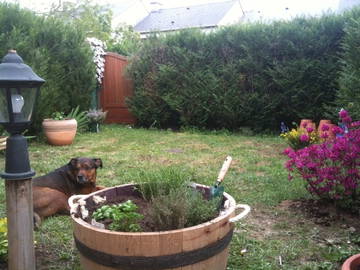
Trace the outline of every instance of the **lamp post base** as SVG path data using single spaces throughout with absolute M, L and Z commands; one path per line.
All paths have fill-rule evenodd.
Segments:
M 8 270 L 14 270 L 24 269 L 29 270 L 35 270 L 35 254 L 33 232 L 33 210 L 32 187 L 31 179 L 26 179 L 17 181 L 9 180 L 5 180 L 6 194 L 7 215 L 8 229 Z
M 8 270 L 35 270 L 35 254 L 33 232 L 33 209 L 32 186 L 31 177 L 36 174 L 30 167 L 27 146 L 27 142 L 25 137 L 19 134 L 14 134 L 7 139 L 7 143 L 5 167 L 5 172 L 0 173 L 0 176 L 5 179 L 7 216 L 8 240 Z

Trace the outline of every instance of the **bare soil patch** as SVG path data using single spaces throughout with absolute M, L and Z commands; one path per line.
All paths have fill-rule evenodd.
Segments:
M 353 233 L 360 232 L 360 228 L 359 215 L 335 208 L 335 205 L 327 201 L 322 200 L 304 199 L 297 200 L 286 200 L 282 202 L 276 207 L 272 209 L 262 208 L 253 208 L 251 213 L 245 222 L 250 226 L 249 234 L 253 237 L 260 240 L 263 240 L 269 237 L 276 238 L 281 238 L 285 235 L 290 237 L 292 236 L 296 237 L 296 233 L 292 231 L 293 227 L 299 226 L 313 228 L 315 225 L 319 230 L 319 234 L 324 238 L 331 237 L 334 231 L 338 228 L 342 230 L 348 230 Z
M 348 227 L 349 228 L 351 227 L 360 232 L 359 214 L 350 212 L 344 209 L 337 208 L 334 204 L 329 201 L 325 200 L 316 200 L 312 199 L 308 200 L 302 199 L 300 200 L 287 200 L 282 202 L 278 207 L 281 209 L 287 210 L 295 213 L 299 213 L 303 214 L 306 218 L 312 221 L 314 223 L 326 227 L 339 225 L 344 228 Z

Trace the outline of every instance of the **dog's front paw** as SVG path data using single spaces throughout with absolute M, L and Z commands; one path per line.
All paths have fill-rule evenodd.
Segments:
M 101 186 L 96 186 L 96 190 L 101 190 L 106 188 L 107 187 Z
M 40 216 L 39 216 L 35 211 L 33 215 L 34 229 L 37 230 L 40 228 L 41 224 L 42 221 Z

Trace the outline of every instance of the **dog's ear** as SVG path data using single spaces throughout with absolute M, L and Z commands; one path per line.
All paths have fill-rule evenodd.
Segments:
M 74 168 L 76 168 L 76 166 L 78 162 L 78 158 L 72 158 L 68 164 L 70 166 Z
M 102 168 L 103 164 L 102 165 L 102 160 L 99 158 L 94 158 L 93 160 L 95 164 L 95 168 L 100 168 L 98 167 Z

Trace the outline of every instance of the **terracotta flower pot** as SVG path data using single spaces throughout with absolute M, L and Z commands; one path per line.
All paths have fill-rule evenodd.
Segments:
M 122 194 L 131 194 L 135 192 L 133 183 L 101 190 L 87 195 L 75 195 L 69 198 L 69 204 L 71 208 L 71 217 L 73 222 L 75 243 L 80 253 L 80 261 L 83 269 L 90 270 L 160 270 L 204 269 L 209 270 L 226 270 L 229 249 L 229 245 L 236 222 L 249 213 L 250 207 L 246 205 L 237 205 L 233 197 L 224 192 L 224 200 L 229 201 L 228 206 L 221 215 L 207 222 L 194 226 L 182 229 L 157 232 L 119 232 L 98 228 L 89 224 L 79 217 L 78 210 L 80 206 L 94 205 L 94 196 L 104 196 L 110 201 L 115 197 Z M 196 188 L 210 194 L 210 187 L 196 184 Z M 236 216 L 235 212 L 238 207 L 245 210 Z
M 300 124 L 299 128 L 306 134 L 308 134 L 307 129 L 308 128 L 312 128 L 314 131 L 316 128 L 316 126 L 314 122 L 310 119 L 302 119 L 300 123 Z
M 331 140 L 335 138 L 335 135 L 333 131 L 334 124 L 332 124 L 330 120 L 320 120 L 318 128 L 318 136 L 319 134 L 320 138 L 324 138 L 326 140 Z M 326 136 L 326 138 L 323 137 Z
M 75 137 L 77 129 L 77 121 L 74 119 L 55 120 L 51 119 L 44 119 L 42 124 L 43 130 L 49 144 L 59 146 L 68 145 L 72 144 L 73 141 Z
M 360 268 L 360 254 L 356 254 L 347 259 L 342 266 L 341 270 L 359 270 Z

